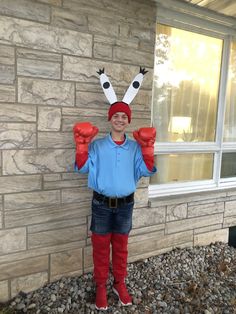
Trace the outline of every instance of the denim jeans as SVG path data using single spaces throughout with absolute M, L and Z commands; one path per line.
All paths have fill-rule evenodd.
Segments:
M 95 233 L 100 234 L 114 233 L 127 234 L 129 233 L 132 227 L 132 217 L 134 202 L 126 203 L 119 207 L 115 208 L 109 208 L 104 201 L 99 201 L 93 198 L 92 203 L 92 214 L 91 225 L 90 230 Z

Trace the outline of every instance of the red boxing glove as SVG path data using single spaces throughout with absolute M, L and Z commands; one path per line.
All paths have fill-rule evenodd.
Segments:
M 141 128 L 138 130 L 133 132 L 133 135 L 136 141 L 140 144 L 144 160 L 149 170 L 152 171 L 154 164 L 154 146 L 156 135 L 156 129 L 153 127 L 144 127 L 146 128 Z
M 85 163 L 88 157 L 88 145 L 97 134 L 99 130 L 96 126 L 94 126 L 89 122 L 83 122 L 79 123 L 76 123 L 73 128 L 74 136 L 74 140 L 76 144 L 76 163 L 79 169 L 80 168 L 85 164 Z

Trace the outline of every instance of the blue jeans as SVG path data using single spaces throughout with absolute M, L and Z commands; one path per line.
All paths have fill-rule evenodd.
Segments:
M 104 201 L 99 201 L 93 198 L 92 203 L 92 217 L 90 230 L 95 233 L 100 234 L 117 233 L 124 234 L 128 234 L 132 227 L 132 217 L 134 202 L 126 203 L 122 204 L 122 206 L 115 208 L 109 208 Z

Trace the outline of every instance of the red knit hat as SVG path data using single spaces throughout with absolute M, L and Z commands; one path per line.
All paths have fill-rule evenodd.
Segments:
M 108 121 L 110 121 L 112 116 L 116 113 L 119 112 L 124 112 L 128 117 L 128 121 L 130 124 L 131 120 L 131 110 L 128 104 L 127 104 L 123 102 L 115 102 L 115 103 L 111 105 L 109 110 L 108 113 Z

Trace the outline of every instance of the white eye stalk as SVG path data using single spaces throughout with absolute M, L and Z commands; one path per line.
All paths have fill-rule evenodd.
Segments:
M 137 94 L 139 90 L 143 80 L 144 75 L 148 72 L 143 68 L 140 67 L 140 73 L 137 74 L 131 83 L 124 96 L 122 102 L 123 102 L 129 105 L 135 97 Z M 113 88 L 107 76 L 104 72 L 104 67 L 103 69 L 99 69 L 99 71 L 97 72 L 100 76 L 100 82 L 103 89 L 105 95 L 107 99 L 111 105 L 117 102 L 117 97 Z
M 104 69 L 105 68 L 101 69 L 97 72 L 100 76 L 100 82 L 103 89 L 105 95 L 110 104 L 117 102 L 117 97 L 111 83 L 110 82 L 108 77 L 107 76 L 104 72 Z
M 126 92 L 124 96 L 122 101 L 127 104 L 130 104 L 137 94 L 139 90 L 143 80 L 144 75 L 149 71 L 144 70 L 146 69 L 144 67 L 143 70 L 140 66 L 140 73 L 136 75 Z

